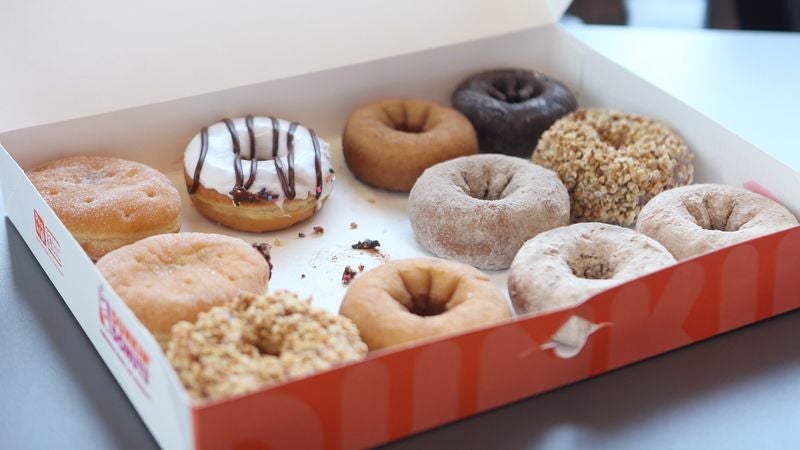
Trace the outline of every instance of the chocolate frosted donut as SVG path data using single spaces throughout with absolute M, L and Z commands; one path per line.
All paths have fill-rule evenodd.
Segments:
M 560 82 L 537 72 L 521 69 L 501 69 L 482 72 L 471 76 L 462 82 L 455 91 L 452 97 L 452 105 L 469 118 L 478 134 L 480 151 L 484 153 L 500 153 L 529 158 L 537 144 L 540 135 L 546 130 L 559 118 L 578 107 L 578 102 L 568 88 Z
M 543 312 L 576 305 L 594 295 L 624 282 L 644 275 L 674 263 L 674 259 L 667 249 L 655 240 L 627 228 L 599 223 L 581 223 L 544 232 L 525 243 L 515 257 L 508 274 L 509 294 L 518 313 Z M 554 339 L 569 345 L 580 345 L 587 335 L 591 324 L 585 320 L 573 317 Z
M 794 215 L 781 205 L 766 197 L 738 187 L 714 184 L 698 184 L 673 189 L 662 193 L 653 198 L 642 210 L 636 225 L 636 230 L 660 241 L 678 260 L 687 258 L 785 229 L 797 226 L 798 222 Z
M 410 222 L 417 240 L 435 255 L 464 262 L 481 269 L 498 270 L 507 268 L 518 250 L 525 241 L 543 231 L 569 223 L 569 199 L 567 191 L 555 173 L 522 159 L 503 155 L 474 155 L 458 158 L 435 165 L 425 171 L 411 190 L 408 205 Z

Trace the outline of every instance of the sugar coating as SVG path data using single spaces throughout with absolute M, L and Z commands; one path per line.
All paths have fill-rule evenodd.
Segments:
M 270 295 L 243 294 L 225 306 L 216 307 L 205 313 L 201 313 L 195 323 L 180 322 L 172 328 L 172 340 L 168 343 L 167 356 L 192 398 L 212 400 L 245 393 L 328 369 L 336 365 L 361 359 L 367 354 L 367 346 L 361 341 L 357 328 L 349 319 L 310 306 L 310 299 L 302 300 L 293 292 L 277 291 Z
M 556 171 L 570 192 L 572 221 L 596 221 L 629 226 L 634 224 L 641 208 L 652 198 L 665 190 L 691 183 L 693 178 L 692 155 L 683 141 L 667 127 L 651 119 L 638 115 L 600 109 L 581 108 L 562 118 L 543 134 L 532 158 L 533 162 Z
M 408 205 L 409 217 L 416 239 L 435 255 L 460 261 L 482 269 L 495 270 L 507 268 L 523 243 L 540 232 L 569 223 L 569 199 L 567 191 L 554 172 L 517 157 L 492 154 L 481 154 L 458 158 L 438 164 L 426 170 L 411 190 Z
M 781 205 L 768 198 L 742 188 L 716 184 L 698 184 L 670 190 L 658 195 L 643 208 L 636 223 L 636 230 L 659 241 L 679 260 L 738 243 L 798 225 L 796 217 Z

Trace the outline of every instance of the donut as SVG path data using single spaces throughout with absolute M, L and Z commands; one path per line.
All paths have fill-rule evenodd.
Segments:
M 613 225 L 592 222 L 575 224 L 541 233 L 525 243 L 515 257 L 508 273 L 508 288 L 513 305 L 518 313 L 539 313 L 576 305 L 603 291 L 627 281 L 647 274 L 675 263 L 675 259 L 659 242 L 633 230 Z M 588 334 L 591 324 L 584 319 L 573 318 L 557 334 L 555 339 L 564 344 L 579 346 Z
M 536 147 L 539 136 L 558 119 L 576 108 L 578 103 L 571 91 L 562 83 L 541 73 L 523 69 L 499 69 L 481 72 L 471 76 L 458 85 L 452 96 L 452 105 L 467 116 L 477 132 L 482 153 L 499 153 L 528 158 Z
M 271 117 L 249 117 L 226 119 L 204 128 L 190 142 L 184 154 L 184 177 L 193 204 L 201 214 L 225 226 L 242 231 L 261 232 L 283 229 L 312 216 L 320 209 L 333 189 L 334 171 L 331 164 L 328 144 L 317 136 L 313 129 L 302 127 L 297 123 Z
M 510 309 L 502 291 L 491 282 L 488 276 L 476 269 L 465 264 L 433 258 L 420 258 L 390 261 L 363 274 L 351 284 L 340 307 L 340 314 L 351 319 L 356 324 L 362 338 L 371 351 L 445 334 L 455 333 L 488 324 L 511 317 Z
M 350 320 L 310 306 L 310 300 L 301 300 L 296 294 L 286 291 L 278 291 L 270 295 L 242 294 L 227 305 L 215 307 L 198 315 L 196 322 L 181 321 L 172 328 L 172 337 L 167 347 L 167 357 L 190 395 L 197 400 L 215 400 L 256 390 L 328 369 L 337 365 L 362 359 L 367 351 L 366 345 L 360 340 L 358 331 Z
M 468 120 L 456 110 L 427 101 L 412 99 L 387 99 L 361 106 L 349 116 L 342 137 L 343 152 L 349 168 L 358 179 L 369 185 L 387 190 L 408 192 L 425 169 L 437 163 L 457 157 L 478 153 L 478 143 L 476 134 Z
M 695 184 L 666 191 L 658 195 L 645 205 L 640 214 L 636 224 L 636 230 L 660 242 L 679 260 L 681 260 L 799 225 L 797 218 L 783 206 L 768 198 L 742 188 L 717 184 Z
M 217 234 L 193 233 L 181 233 L 152 236 L 109 253 L 97 262 L 97 267 L 114 290 L 162 345 L 168 341 L 172 325 L 181 320 L 193 321 L 199 313 L 230 301 L 240 293 L 260 294 L 266 291 L 270 275 L 270 265 L 264 255 L 249 244 L 239 239 Z
M 581 108 L 559 120 L 542 135 L 532 159 L 536 163 L 553 170 L 560 176 L 570 193 L 572 221 L 595 221 L 632 227 L 641 208 L 654 196 L 665 190 L 691 183 L 693 178 L 692 154 L 682 140 L 666 126 L 643 116 L 607 110 Z
M 502 155 L 481 154 L 457 158 L 434 166 L 426 170 L 411 190 L 408 202 L 409 220 L 417 241 L 435 255 L 464 262 L 481 269 L 494 270 L 506 269 L 523 243 L 537 234 L 555 227 L 569 224 L 569 200 L 567 190 L 553 172 L 519 158 Z
M 140 163 L 111 157 L 91 156 L 75 156 L 50 161 L 28 170 L 26 174 L 36 189 L 93 261 L 97 260 L 110 251 L 152 235 L 177 232 L 180 228 L 180 196 L 167 177 L 155 169 Z

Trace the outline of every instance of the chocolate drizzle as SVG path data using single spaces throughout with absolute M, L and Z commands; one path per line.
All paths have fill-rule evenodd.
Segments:
M 241 156 L 241 146 L 234 122 L 227 118 L 222 119 L 231 135 L 234 157 L 235 184 L 229 194 L 233 197 L 234 204 L 238 205 L 244 201 L 251 203 L 261 200 L 272 202 L 278 199 L 279 195 L 268 192 L 265 187 L 256 193 L 248 192 L 256 180 L 258 160 L 256 153 L 256 141 L 254 127 L 254 118 L 251 114 L 245 118 L 248 133 L 250 149 L 250 169 L 248 179 L 244 182 L 243 167 Z M 299 125 L 296 121 L 290 123 L 286 138 L 287 150 L 286 158 L 288 167 L 284 169 L 283 160 L 279 157 L 280 125 L 278 119 L 269 116 L 272 127 L 272 155 L 277 175 L 286 199 L 291 200 L 296 197 L 296 190 L 294 160 L 294 139 L 296 130 Z M 323 183 L 321 157 L 321 148 L 318 137 L 313 129 L 308 129 L 314 149 L 316 178 L 315 199 L 321 198 Z M 199 186 L 200 175 L 208 150 L 208 127 L 203 127 L 201 131 L 201 149 L 189 193 L 194 194 Z

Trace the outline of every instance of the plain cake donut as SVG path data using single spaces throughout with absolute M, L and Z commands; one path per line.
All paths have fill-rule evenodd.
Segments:
M 480 271 L 465 264 L 433 258 L 414 259 L 390 261 L 365 273 L 354 281 L 349 288 L 341 305 L 340 314 L 349 318 L 356 324 L 362 338 L 370 350 L 374 350 L 450 333 L 455 333 L 511 317 L 510 309 L 502 292 Z
M 643 208 L 636 225 L 637 230 L 662 243 L 676 258 L 680 260 L 762 236 L 799 225 L 796 217 L 780 204 L 768 198 L 742 188 L 717 184 L 698 184 L 670 190 L 656 196 Z
M 314 130 L 289 121 L 272 117 L 255 117 L 251 115 L 242 118 L 226 119 L 202 129 L 189 143 L 184 154 L 184 179 L 193 204 L 200 213 L 221 224 L 241 231 L 262 232 L 282 229 L 313 216 L 322 206 L 333 189 L 334 171 L 331 164 L 328 144 L 318 136 Z
M 270 266 L 265 255 L 240 239 L 217 234 L 193 233 L 178 233 L 153 236 L 116 250 L 107 254 L 97 262 L 97 267 L 115 291 L 162 345 L 168 340 L 172 325 L 181 320 L 194 321 L 199 313 L 230 301 L 237 295 L 244 293 L 260 294 L 266 291 L 270 275 Z
M 542 135 L 532 161 L 557 172 L 570 192 L 572 221 L 596 221 L 628 226 L 633 225 L 640 210 L 651 198 L 665 190 L 691 183 L 693 178 L 692 155 L 683 141 L 669 128 L 651 119 L 638 115 L 600 109 L 580 109 L 560 119 Z
M 74 156 L 47 162 L 25 172 L 28 177 L 44 199 L 92 260 L 96 260 L 110 251 L 151 235 L 176 232 L 180 229 L 180 196 L 167 177 L 155 169 L 141 163 L 111 157 L 93 156 Z
M 559 81 L 540 73 L 523 69 L 497 69 L 474 74 L 462 82 L 452 95 L 452 105 L 467 116 L 477 131 L 482 153 L 499 153 L 528 158 L 535 148 L 540 135 L 552 125 L 557 119 L 575 109 L 579 104 L 569 89 Z
M 365 105 L 354 111 L 348 119 L 342 136 L 343 152 L 349 168 L 358 179 L 371 186 L 394 191 L 408 191 L 425 169 L 437 163 L 460 156 L 478 153 L 478 143 L 476 134 L 468 120 L 458 111 L 429 101 L 413 99 L 386 99 Z
M 599 223 L 579 223 L 541 233 L 524 244 L 515 257 L 508 274 L 508 290 L 517 313 L 539 313 L 576 305 L 596 294 L 629 280 L 645 275 L 674 263 L 675 259 L 660 243 L 644 235 L 627 228 Z M 574 317 L 554 338 L 562 343 L 578 346 L 588 334 L 590 322 Z
M 416 238 L 423 246 L 437 256 L 458 260 L 482 269 L 493 270 L 507 269 L 522 243 L 541 232 L 569 223 L 569 199 L 567 191 L 554 172 L 519 158 L 502 155 L 480 154 L 456 159 L 435 165 L 424 172 L 411 191 L 408 202 L 409 219 Z

